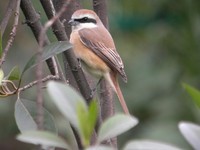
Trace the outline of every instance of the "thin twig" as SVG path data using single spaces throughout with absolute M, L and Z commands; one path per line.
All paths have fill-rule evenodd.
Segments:
M 54 58 L 53 65 L 55 71 L 55 75 L 58 76 L 59 76 L 59 71 L 58 64 L 56 63 L 58 63 L 56 55 Z
M 43 43 L 44 39 L 43 41 L 42 39 L 46 32 L 48 28 L 52 26 L 55 21 L 56 23 L 56 20 L 60 18 L 60 16 L 64 13 L 67 8 L 67 7 L 71 1 L 72 0 L 66 0 L 66 4 L 65 2 L 64 4 L 60 11 L 53 17 L 47 22 L 46 22 L 42 31 L 41 32 L 39 39 L 39 41 L 42 41 L 38 43 L 40 44 L 39 45 Z
M 14 9 L 16 5 L 16 0 L 9 0 L 8 6 L 7 6 L 5 14 L 2 21 L 1 20 L 0 26 L 0 30 L 2 35 L 3 35 L 6 28 L 9 20 Z
M 66 9 L 68 5 L 71 0 L 66 0 L 66 2 L 58 13 L 51 19 L 45 23 L 44 27 L 43 27 L 39 36 L 39 45 L 37 58 L 38 64 L 36 68 L 36 77 L 38 82 L 37 85 L 37 102 L 36 100 L 37 108 L 37 115 L 36 120 L 38 127 L 38 129 L 43 129 L 43 119 L 44 121 L 43 114 L 43 103 L 42 90 L 41 92 L 42 86 L 42 78 L 43 72 L 42 55 L 42 48 L 44 44 L 45 38 L 45 34 L 49 27 L 51 27 L 54 22 L 59 18 Z
M 37 84 L 38 82 L 38 80 L 36 80 L 18 89 L 18 93 L 25 90 L 30 88 Z M 57 80 L 61 79 L 57 76 L 50 75 L 46 76 L 46 77 L 42 79 L 43 84 L 44 83 L 50 80 Z
M 66 79 L 63 72 L 62 71 L 61 65 L 58 59 L 59 58 L 55 56 L 56 65 L 57 69 L 57 73 L 61 80 L 65 83 L 69 84 L 69 80 L 66 80 Z
M 14 40 L 17 30 L 17 28 L 19 20 L 19 12 L 20 4 L 21 0 L 17 0 L 15 14 L 14 12 L 15 16 L 13 27 L 10 34 L 10 38 L 9 39 L 2 55 L 2 58 L 0 60 L 0 67 L 2 67 L 2 65 L 5 61 L 5 59 L 10 48 Z

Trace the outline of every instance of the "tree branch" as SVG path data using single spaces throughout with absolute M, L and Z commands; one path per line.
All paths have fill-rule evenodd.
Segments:
M 39 16 L 36 12 L 30 0 L 21 0 L 21 8 L 26 18 L 26 22 L 30 27 L 33 32 L 35 37 L 38 42 L 38 44 L 40 40 L 39 37 L 43 27 L 42 26 L 41 22 L 39 20 L 40 17 Z M 39 85 L 38 89 L 37 98 L 37 102 L 36 102 L 38 107 L 37 114 L 37 124 L 39 129 L 42 129 L 43 127 L 43 112 L 41 108 L 43 105 L 42 95 L 41 93 L 42 83 L 37 85 Z M 51 74 L 55 75 L 56 74 L 54 66 L 56 63 L 54 58 L 49 58 L 51 59 L 46 60 L 48 66 L 51 72 Z M 50 43 L 45 33 L 43 36 L 43 41 L 44 42 L 40 43 L 42 46 L 46 45 Z M 40 71 L 36 71 L 37 73 L 37 80 L 41 82 L 42 70 L 40 69 L 42 68 L 36 69 Z M 38 49 L 40 49 L 39 51 L 42 49 L 40 48 Z M 38 56 L 40 55 L 39 53 Z
M 31 0 L 21 0 L 21 8 L 25 16 L 27 25 L 30 27 L 34 35 L 36 40 L 37 40 L 38 43 L 39 41 L 39 35 L 41 31 L 43 26 L 42 25 L 40 21 L 40 17 L 38 13 L 36 11 L 32 5 Z M 51 73 L 51 74 L 55 75 L 54 65 L 53 60 L 54 62 L 53 58 L 49 58 L 51 59 L 46 60 L 46 62 Z M 44 40 L 44 44 L 43 46 L 50 44 L 50 43 L 46 35 L 45 34 Z
M 60 10 L 56 15 L 46 22 L 40 33 L 39 38 L 39 47 L 37 53 L 37 59 L 38 63 L 36 67 L 36 77 L 38 82 L 37 85 L 37 102 L 36 100 L 37 106 L 37 115 L 36 122 L 37 120 L 38 129 L 43 129 L 43 102 L 42 85 L 43 87 L 42 82 L 43 70 L 42 53 L 43 49 L 42 48 L 44 44 L 45 40 L 45 36 L 46 32 L 47 31 L 49 27 L 51 27 L 53 23 L 57 20 L 66 9 L 68 4 L 69 4 L 70 0 L 66 0 L 66 2 Z
M 113 94 L 112 89 L 105 80 L 102 80 L 101 84 L 100 85 L 101 90 L 100 95 L 101 110 L 102 114 L 102 118 L 103 120 L 110 116 L 114 114 L 114 109 L 113 98 Z M 106 28 L 108 28 L 108 22 L 107 11 L 107 7 L 106 0 L 93 0 L 93 6 L 94 10 L 100 18 Z
M 66 12 L 64 13 L 63 14 L 60 18 L 61 22 L 63 22 L 65 29 L 66 32 L 68 37 L 70 36 L 71 32 L 71 26 L 68 25 L 68 22 L 72 15 L 75 10 L 76 12 L 76 10 L 81 8 L 80 2 L 79 1 L 81 0 L 72 0 L 70 4 L 69 4 Z M 55 7 L 56 11 L 59 11 L 63 4 L 64 4 L 65 0 L 52 0 Z
M 12 13 L 13 12 L 16 5 L 16 0 L 9 0 L 8 6 L 7 6 L 5 14 L 2 21 L 1 20 L 0 29 L 2 36 L 3 36 L 5 30 L 7 26 L 7 25 Z
M 53 31 L 59 42 L 60 41 L 68 41 L 68 37 L 67 36 L 64 29 L 64 25 L 61 23 L 59 19 L 57 20 L 56 20 L 52 26 Z M 64 61 L 65 69 L 65 77 L 69 84 L 71 85 L 77 89 L 78 89 L 77 84 L 75 81 L 74 77 L 71 70 L 69 66 L 69 63 L 63 55 L 62 55 L 64 60 L 62 61 Z M 51 1 L 44 0 L 40 0 L 41 3 L 43 7 L 48 18 L 49 19 L 50 19 L 55 16 L 55 11 L 54 6 L 53 6 Z
M 34 80 L 36 81 L 31 82 L 28 84 L 22 87 L 17 90 L 19 94 L 22 90 L 23 91 L 32 87 L 37 84 L 38 84 L 38 80 Z M 60 79 L 59 76 L 49 75 L 47 76 L 40 81 L 45 82 L 46 82 L 50 80 L 59 80 Z
M 98 15 L 104 25 L 108 30 L 109 26 L 108 28 L 108 22 L 107 9 L 107 5 L 106 0 L 93 0 L 93 8 L 94 10 Z
M 10 37 L 4 50 L 2 56 L 0 60 L 0 67 L 1 69 L 2 65 L 5 61 L 5 59 L 10 48 L 11 47 L 15 37 L 17 30 L 17 28 L 19 20 L 19 9 L 21 0 L 17 0 L 16 3 L 16 7 L 14 15 L 15 13 L 15 15 L 13 27 L 10 34 Z
M 100 86 L 100 99 L 101 115 L 103 120 L 104 120 L 109 117 L 113 115 L 114 115 L 114 106 L 113 95 L 113 91 L 111 87 L 106 81 L 105 79 L 101 81 Z M 93 0 L 93 8 L 94 10 L 100 18 L 105 27 L 108 29 L 108 24 L 107 9 L 107 5 L 106 0 Z M 111 141 L 106 141 L 115 147 L 117 147 L 117 138 L 113 138 L 109 140 Z

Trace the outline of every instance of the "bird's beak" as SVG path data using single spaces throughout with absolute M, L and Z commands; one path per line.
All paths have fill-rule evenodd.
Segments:
M 75 26 L 79 23 L 76 21 L 74 21 L 74 19 L 70 19 L 68 23 L 68 24 L 72 26 Z

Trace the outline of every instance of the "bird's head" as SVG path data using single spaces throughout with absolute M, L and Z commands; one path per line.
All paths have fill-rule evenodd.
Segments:
M 72 30 L 79 30 L 85 28 L 94 28 L 99 26 L 103 24 L 102 23 L 97 15 L 94 11 L 85 9 L 82 9 L 75 11 L 72 16 L 69 22 L 69 24 L 72 26 Z

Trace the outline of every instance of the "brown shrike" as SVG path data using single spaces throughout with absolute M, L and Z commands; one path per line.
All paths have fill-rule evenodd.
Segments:
M 73 49 L 76 56 L 79 59 L 84 63 L 87 69 L 91 74 L 100 78 L 104 77 L 109 83 L 116 93 L 123 109 L 126 114 L 129 114 L 129 112 L 122 93 L 118 83 L 117 75 L 119 74 L 125 82 L 127 82 L 127 78 L 124 70 L 124 66 L 122 61 L 119 55 L 116 50 L 113 39 L 108 31 L 104 26 L 100 19 L 94 11 L 85 9 L 81 9 L 74 12 L 69 23 L 72 27 L 72 32 L 70 36 L 70 41 L 73 45 Z

